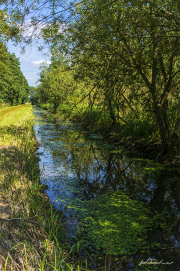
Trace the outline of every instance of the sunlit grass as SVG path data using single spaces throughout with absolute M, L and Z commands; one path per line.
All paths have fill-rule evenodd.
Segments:
M 2 262 L 4 270 L 79 270 L 73 255 L 73 246 L 71 249 L 65 240 L 59 213 L 55 212 L 44 192 L 44 188 L 39 181 L 39 173 L 38 162 L 35 153 L 37 146 L 33 129 L 33 125 L 34 117 L 31 105 L 24 105 L 11 108 L 6 108 L 7 110 L 0 111 L 0 204 L 1 217 L 0 242 L 0 261 Z

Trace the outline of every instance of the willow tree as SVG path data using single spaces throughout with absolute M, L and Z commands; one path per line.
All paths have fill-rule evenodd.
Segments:
M 178 97 L 179 92 L 178 88 L 180 81 L 180 67 L 179 60 L 180 38 L 179 25 L 180 27 L 180 15 L 177 10 L 177 3 L 169 0 L 165 1 L 160 0 L 156 1 L 125 1 L 94 0 L 80 3 L 77 7 L 74 14 L 75 18 L 74 24 L 71 28 L 70 36 L 73 46 L 71 50 L 76 61 L 80 61 L 85 56 L 90 59 L 91 64 L 88 69 L 94 69 L 94 65 L 103 66 L 106 58 L 106 66 L 110 67 L 107 73 L 111 73 L 115 63 L 119 73 L 119 78 L 123 78 L 123 74 L 128 75 L 131 86 L 138 82 L 141 82 L 141 89 L 146 89 L 145 93 L 149 92 L 149 98 L 153 108 L 157 123 L 162 145 L 163 153 L 173 148 L 171 142 L 174 141 L 174 146 L 178 144 L 179 138 L 178 130 L 180 129 L 180 115 L 178 110 L 173 124 L 169 122 L 169 106 L 173 98 Z M 86 62 L 81 61 L 81 68 L 87 67 Z M 133 99 L 137 99 L 135 95 Z

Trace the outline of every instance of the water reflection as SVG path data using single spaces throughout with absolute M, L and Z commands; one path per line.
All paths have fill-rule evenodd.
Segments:
M 37 139 L 40 144 L 38 152 L 40 160 L 40 168 L 42 173 L 41 180 L 45 182 L 48 186 L 46 193 L 55 207 L 63 209 L 67 216 L 72 219 L 73 215 L 73 210 L 70 212 L 66 205 L 72 205 L 77 198 L 85 201 L 96 199 L 99 195 L 103 195 L 109 191 L 123 191 L 133 199 L 139 202 L 148 203 L 153 217 L 156 212 L 160 214 L 164 213 L 163 218 L 164 227 L 159 226 L 157 228 L 147 232 L 149 242 L 155 242 L 166 245 L 161 249 L 155 249 L 148 252 L 139 252 L 134 254 L 130 261 L 123 261 L 119 259 L 113 263 L 111 256 L 108 260 L 111 264 L 111 270 L 133 270 L 141 261 L 145 261 L 150 257 L 159 261 L 170 262 L 174 263 L 171 265 L 159 265 L 157 270 L 161 270 L 162 267 L 168 270 L 179 270 L 180 262 L 179 246 L 180 230 L 180 204 L 179 200 L 180 190 L 180 182 L 179 171 L 171 170 L 156 164 L 135 154 L 130 153 L 125 149 L 110 145 L 103 141 L 99 135 L 92 135 L 87 132 L 80 130 L 77 125 L 73 125 L 69 122 L 57 121 L 53 123 L 45 118 L 46 111 L 34 107 L 34 112 L 36 119 L 34 127 Z M 147 265 L 141 265 L 138 270 L 143 270 Z

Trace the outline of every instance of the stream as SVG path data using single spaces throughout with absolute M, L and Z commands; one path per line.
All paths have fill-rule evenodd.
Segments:
M 41 175 L 41 182 L 49 187 L 45 191 L 55 209 L 62 210 L 67 219 L 67 229 L 68 237 L 71 243 L 78 241 L 84 245 L 81 252 L 82 256 L 87 258 L 89 270 L 105 270 L 100 268 L 106 263 L 109 271 L 118 270 L 180 270 L 180 169 L 168 168 L 156 163 L 126 149 L 110 143 L 104 140 L 101 135 L 91 133 L 68 121 L 47 119 L 47 111 L 34 106 L 33 111 L 35 118 L 34 128 L 39 147 L 37 153 Z M 79 233 L 78 221 L 84 223 L 86 227 Z

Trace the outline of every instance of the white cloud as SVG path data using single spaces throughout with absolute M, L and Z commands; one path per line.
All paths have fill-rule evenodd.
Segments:
M 26 79 L 29 81 L 36 81 L 37 80 L 37 76 L 36 78 L 31 77 Z
M 36 24 L 38 25 L 33 25 L 31 21 L 32 20 L 27 20 L 26 23 L 25 21 L 21 27 L 21 34 L 22 32 L 24 37 L 33 38 L 41 38 L 41 30 L 46 27 L 46 24 L 41 23 L 41 22 Z
M 23 23 L 20 27 L 23 37 L 35 39 L 42 39 L 41 31 L 47 27 L 48 27 L 47 23 L 44 23 L 40 22 L 36 24 L 33 24 L 31 20 L 27 20 L 27 21 Z M 64 29 L 68 28 L 67 27 L 67 26 L 64 22 L 63 24 L 59 24 L 59 33 L 63 33 Z
M 36 67 L 37 68 L 41 66 L 42 65 L 47 65 L 51 64 L 51 61 L 46 61 L 42 59 L 42 60 L 37 61 L 33 61 L 30 65 L 30 67 Z

